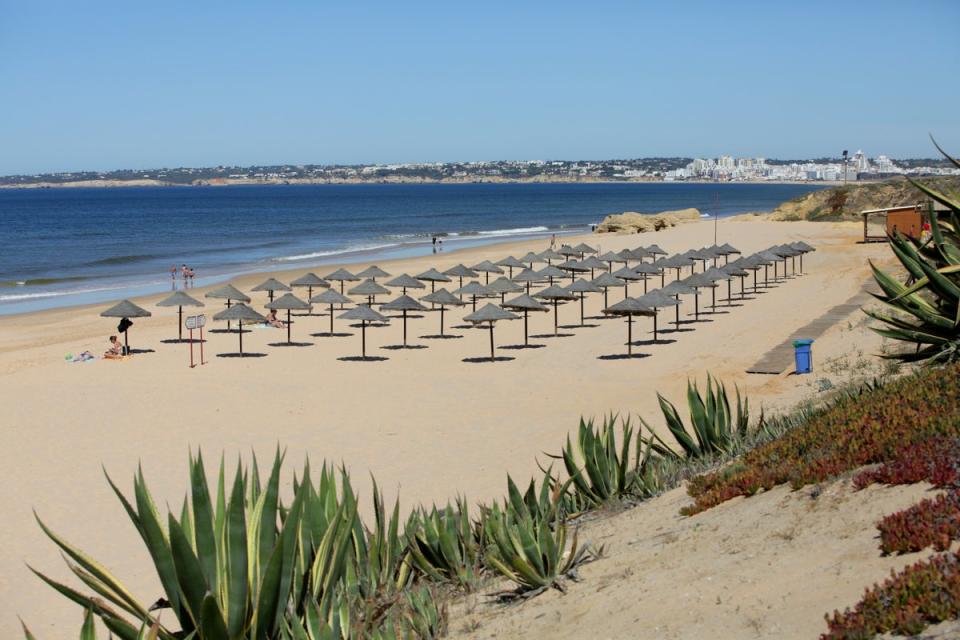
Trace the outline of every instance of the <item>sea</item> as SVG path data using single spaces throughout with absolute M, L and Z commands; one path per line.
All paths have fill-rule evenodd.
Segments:
M 597 183 L 525 184 L 428 184 L 288 185 L 209 187 L 139 187 L 0 190 L 0 314 L 20 313 L 50 308 L 107 301 L 163 292 L 171 288 L 170 267 L 186 264 L 195 271 L 195 287 L 213 284 L 250 272 L 293 269 L 316 270 L 322 277 L 324 264 L 353 261 L 370 262 L 444 252 L 496 242 L 585 232 L 609 214 L 630 211 L 650 213 L 696 206 L 704 215 L 721 217 L 755 211 L 769 211 L 782 202 L 819 188 L 814 185 L 784 184 Z

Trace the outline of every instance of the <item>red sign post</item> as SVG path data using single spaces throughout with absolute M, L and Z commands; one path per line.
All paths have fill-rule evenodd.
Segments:
M 189 342 L 190 346 L 190 367 L 194 368 L 196 365 L 194 361 L 193 336 L 193 330 L 199 329 L 200 359 L 199 364 L 204 365 L 205 363 L 203 351 L 203 329 L 206 319 L 204 314 L 193 316 L 188 316 L 185 321 L 185 326 L 189 332 L 190 338 Z

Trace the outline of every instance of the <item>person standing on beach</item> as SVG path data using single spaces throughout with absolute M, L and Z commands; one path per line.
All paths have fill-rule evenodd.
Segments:
M 172 287 L 174 290 L 176 289 L 177 269 L 176 265 L 174 263 L 170 268 L 170 273 L 171 277 Z

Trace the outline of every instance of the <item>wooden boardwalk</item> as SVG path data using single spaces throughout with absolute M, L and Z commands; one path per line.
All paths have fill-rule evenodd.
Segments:
M 793 341 L 797 339 L 815 339 L 820 337 L 831 327 L 873 299 L 867 291 L 867 286 L 874 281 L 870 280 L 864 282 L 860 291 L 845 302 L 830 309 L 821 316 L 792 333 L 788 338 L 762 356 L 760 360 L 746 370 L 749 373 L 777 375 L 789 368 L 794 368 L 794 352 Z

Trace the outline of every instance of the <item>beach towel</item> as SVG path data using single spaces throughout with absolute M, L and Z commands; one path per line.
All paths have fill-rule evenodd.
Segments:
M 91 361 L 97 359 L 90 351 L 85 351 L 81 353 L 76 355 L 72 354 L 67 354 L 65 360 L 72 363 L 81 362 L 86 362 Z

